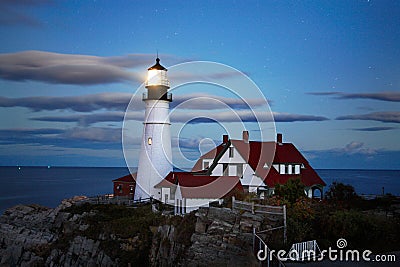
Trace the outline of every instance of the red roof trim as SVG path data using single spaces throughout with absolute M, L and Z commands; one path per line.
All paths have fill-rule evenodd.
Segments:
M 113 180 L 113 182 L 119 182 L 132 183 L 136 183 L 136 179 L 137 173 L 132 173 L 134 174 L 129 174 L 127 175 Z

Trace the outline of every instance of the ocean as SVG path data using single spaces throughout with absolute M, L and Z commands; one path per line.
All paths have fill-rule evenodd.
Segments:
M 60 202 L 63 199 L 78 195 L 94 196 L 103 194 L 112 193 L 112 180 L 128 174 L 129 170 L 127 168 L 115 167 L 94 168 L 84 167 L 53 167 L 49 168 L 45 167 L 5 167 L 0 167 L 0 215 L 9 207 L 19 204 L 30 204 L 34 203 L 50 207 L 56 207 Z M 326 190 L 333 181 L 337 181 L 353 185 L 358 194 L 381 194 L 384 186 L 384 192 L 396 195 L 400 195 L 400 170 L 355 170 L 321 169 L 316 171 L 327 184 Z

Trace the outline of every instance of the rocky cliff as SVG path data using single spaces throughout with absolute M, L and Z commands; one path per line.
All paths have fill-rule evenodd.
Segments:
M 202 208 L 191 214 L 184 216 L 165 216 L 152 212 L 152 206 L 145 206 L 133 209 L 121 206 L 107 205 L 89 205 L 77 206 L 73 204 L 80 199 L 76 198 L 63 201 L 57 208 L 51 209 L 35 205 L 21 205 L 8 209 L 0 218 L 0 266 L 211 266 L 224 266 L 228 265 L 243 266 L 249 266 L 257 264 L 251 252 L 253 227 L 259 228 L 264 222 L 264 217 L 246 212 L 242 213 L 232 211 L 226 208 Z

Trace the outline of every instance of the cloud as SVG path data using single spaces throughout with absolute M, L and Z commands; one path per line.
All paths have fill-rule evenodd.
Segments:
M 371 156 L 371 155 L 375 155 L 377 152 L 376 150 L 369 148 L 367 148 L 365 147 L 363 142 L 351 141 L 353 142 L 351 142 L 347 144 L 342 148 L 333 149 L 332 151 L 335 152 L 337 152 L 345 154 L 359 154 Z
M 392 111 L 394 112 L 375 112 L 366 114 L 354 115 L 350 115 L 340 116 L 335 119 L 337 120 L 370 120 L 383 122 L 392 123 L 400 123 L 400 112 Z
M 43 128 L 39 129 L 25 128 L 16 128 L 12 129 L 1 129 L 0 132 L 0 137 L 15 136 L 31 135 L 42 135 L 55 134 L 59 134 L 64 132 L 65 131 L 61 129 L 51 128 Z
M 41 96 L 18 98 L 14 98 L 0 97 L 0 107 L 26 107 L 34 111 L 51 110 L 71 110 L 81 112 L 89 112 L 103 109 L 112 110 L 125 111 L 133 95 L 132 93 L 112 92 L 91 94 L 86 95 L 57 97 L 53 96 Z M 265 100 L 256 98 L 243 100 L 238 98 L 233 98 L 204 94 L 187 94 L 181 95 L 173 96 L 173 102 L 171 102 L 171 109 L 177 106 L 181 109 L 194 109 L 205 110 L 226 108 L 226 106 L 236 109 L 248 109 L 249 106 L 254 107 L 266 105 Z M 145 108 L 141 100 L 141 94 L 140 97 L 134 97 L 130 109 L 140 110 Z
M 282 113 L 274 112 L 274 116 L 275 122 L 286 122 L 305 121 L 325 121 L 330 119 L 323 116 L 307 115 L 284 113 Z
M 363 142 L 353 141 L 350 142 L 343 147 L 329 149 L 325 150 L 305 151 L 309 156 L 310 154 L 310 158 L 315 158 L 319 156 L 317 155 L 330 154 L 335 155 L 340 158 L 340 155 L 355 155 L 372 156 L 376 155 L 379 151 L 378 150 L 366 147 L 365 146 Z
M 61 110 L 66 109 L 81 112 L 88 112 L 103 109 L 114 110 L 118 110 L 122 111 L 125 110 L 132 96 L 130 93 L 100 93 L 98 94 L 92 94 L 86 95 L 61 97 L 47 96 L 28 97 L 20 98 L 14 98 L 0 97 L 0 107 L 24 107 L 32 109 L 33 111 L 52 110 Z
M 34 17 L 26 14 L 22 11 L 24 7 L 31 9 L 32 7 L 39 6 L 47 5 L 53 2 L 52 1 L 44 0 L 2 0 L 0 3 L 0 25 L 5 26 L 9 26 L 22 25 L 36 27 L 42 25 L 42 22 Z
M 102 113 L 82 114 L 78 114 L 63 116 L 44 116 L 31 118 L 31 120 L 39 121 L 56 122 L 74 122 L 81 126 L 88 126 L 95 123 L 104 122 L 123 122 L 125 114 L 125 112 L 104 112 Z M 127 120 L 133 120 L 142 121 L 144 118 L 144 112 L 129 112 L 127 116 Z
M 219 112 L 218 113 L 199 110 L 190 112 L 182 111 L 176 109 L 170 116 L 171 123 L 188 123 L 192 124 L 205 123 L 213 123 L 218 122 L 222 123 L 235 122 L 269 122 L 275 119 L 275 122 L 289 122 L 322 121 L 329 120 L 328 118 L 320 116 L 282 113 L 273 113 L 273 119 L 270 113 L 257 111 L 253 112 L 250 110 L 234 110 Z M 54 116 L 43 116 L 31 118 L 31 120 L 53 122 L 75 122 L 80 126 L 88 126 L 95 123 L 104 122 L 122 122 L 126 113 L 122 112 L 102 112 L 104 113 L 81 114 Z M 144 113 L 140 111 L 131 111 L 126 115 L 126 119 L 129 120 L 144 121 Z
M 128 65 L 132 67 L 143 64 L 143 59 L 144 55 L 128 55 L 123 61 L 121 57 L 104 57 L 81 55 L 63 54 L 39 51 L 24 51 L 15 53 L 3 54 L 0 55 L 0 78 L 8 80 L 19 81 L 32 80 L 60 84 L 70 84 L 91 85 L 130 81 L 137 81 L 142 82 L 142 78 L 137 74 L 125 70 L 124 67 Z M 147 54 L 148 62 L 151 62 L 153 56 Z
M 337 96 L 334 98 L 341 99 L 368 99 L 386 101 L 396 102 L 400 102 L 400 92 L 396 91 L 383 91 L 385 92 L 367 93 L 355 93 L 333 92 L 315 92 L 307 93 L 311 95 L 324 96 L 324 95 Z
M 75 128 L 61 129 L 52 128 L 36 129 L 4 129 L 0 130 L 0 142 L 2 145 L 9 144 L 25 144 L 48 145 L 59 147 L 80 148 L 103 149 L 121 149 L 121 139 L 122 137 L 121 128 L 89 127 L 91 128 L 73 127 Z
M 319 116 L 309 115 L 292 114 L 286 113 L 281 113 L 273 112 L 273 119 L 269 112 L 254 111 L 248 110 L 229 110 L 231 111 L 217 112 L 219 113 L 199 112 L 179 112 L 172 113 L 171 118 L 171 122 L 185 122 L 190 121 L 190 123 L 202 123 L 225 122 L 268 122 L 274 120 L 277 122 L 283 122 L 306 121 L 319 121 L 328 120 L 328 118 L 323 117 Z
M 369 127 L 365 128 L 354 128 L 350 130 L 359 131 L 368 131 L 366 132 L 372 131 L 370 132 L 379 131 L 383 131 L 387 130 L 398 129 L 395 127 Z
M 61 135 L 62 138 L 66 138 L 76 140 L 84 140 L 98 142 L 113 142 L 117 143 L 121 142 L 121 138 L 122 134 L 120 128 L 114 128 L 94 127 L 88 128 L 73 128 L 66 131 Z

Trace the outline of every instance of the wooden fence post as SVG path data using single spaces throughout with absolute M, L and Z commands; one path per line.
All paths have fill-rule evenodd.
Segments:
M 283 208 L 284 229 L 284 244 L 288 243 L 287 242 L 287 227 L 286 212 L 286 205 L 284 205 Z
M 252 214 L 256 213 L 255 212 L 255 209 L 254 202 L 252 202 Z
M 235 196 L 232 196 L 232 210 L 236 209 L 235 208 Z

